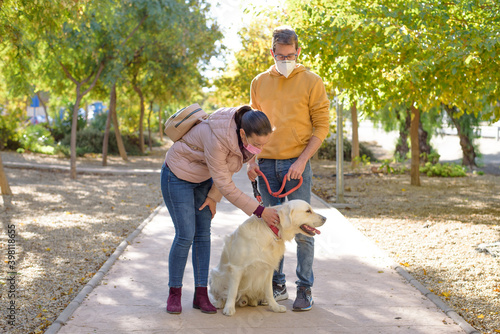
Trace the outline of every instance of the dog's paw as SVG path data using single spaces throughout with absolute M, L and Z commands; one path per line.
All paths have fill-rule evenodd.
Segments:
M 286 306 L 281 305 L 277 305 L 277 307 L 271 307 L 271 309 L 273 312 L 282 313 L 286 312 Z
M 223 314 L 227 316 L 231 316 L 235 314 L 235 307 L 231 307 L 227 306 L 223 309 Z
M 220 309 L 224 308 L 225 304 L 225 301 L 223 300 L 214 300 L 216 301 L 212 301 L 212 304 L 215 308 Z

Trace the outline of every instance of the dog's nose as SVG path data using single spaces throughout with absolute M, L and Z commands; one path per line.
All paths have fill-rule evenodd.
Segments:
M 321 215 L 320 214 L 322 221 L 322 223 L 326 223 L 325 222 L 327 218 Z

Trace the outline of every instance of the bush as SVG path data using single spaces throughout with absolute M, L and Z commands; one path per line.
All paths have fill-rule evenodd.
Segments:
M 64 139 L 64 137 L 71 134 L 73 114 L 73 109 L 74 103 L 69 103 L 65 110 L 63 120 L 58 117 L 55 118 L 54 123 L 51 129 L 52 136 L 53 136 L 56 142 L 58 142 Z M 77 131 L 80 131 L 86 127 L 86 123 L 85 119 L 82 115 L 78 115 L 77 122 Z
M 12 113 L 8 113 L 4 111 L 0 111 L 2 113 L 0 117 L 0 150 L 7 149 L 11 150 L 15 150 L 20 147 L 18 129 L 20 125 L 21 114 L 20 109 Z
M 19 140 L 20 145 L 22 149 L 37 153 L 52 154 L 55 152 L 54 145 L 54 140 L 49 130 L 39 123 L 35 125 L 31 125 L 22 130 Z
M 103 132 L 105 131 L 105 129 L 107 118 L 108 113 L 101 113 L 96 115 L 95 116 L 88 127 L 90 127 L 94 129 L 96 129 Z
M 322 144 L 318 151 L 318 155 L 320 159 L 332 160 L 336 160 L 336 138 L 332 136 L 332 137 L 326 139 Z M 376 161 L 375 157 L 372 151 L 363 144 L 361 142 L 359 145 L 359 152 L 360 156 L 365 156 L 365 159 L 369 161 Z M 345 138 L 344 139 L 344 161 L 351 161 L 352 143 Z
M 76 144 L 77 148 L 76 152 L 77 156 L 82 156 L 87 153 L 102 153 L 102 149 L 104 137 L 104 132 L 98 130 L 92 127 L 89 127 L 77 133 L 77 140 Z M 138 136 L 128 135 L 121 136 L 128 155 L 141 155 Z M 70 143 L 71 135 L 67 134 L 63 139 L 58 147 L 58 151 L 62 153 L 66 156 L 70 156 Z M 108 153 L 112 155 L 115 154 L 115 155 L 119 154 L 118 146 L 116 140 L 115 134 L 111 131 L 109 136 L 108 149 Z M 154 146 L 161 146 L 161 142 L 153 141 Z M 148 143 L 148 137 L 145 135 L 145 143 Z
M 427 174 L 430 177 L 434 176 L 443 177 L 461 177 L 466 176 L 467 169 L 463 166 L 454 163 L 448 164 L 450 163 L 440 164 L 442 163 L 432 164 L 431 162 L 427 162 L 423 167 L 420 167 L 420 172 Z

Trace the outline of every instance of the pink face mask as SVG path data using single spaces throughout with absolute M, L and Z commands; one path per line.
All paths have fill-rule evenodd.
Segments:
M 256 155 L 260 153 L 261 153 L 262 150 L 254 146 L 249 143 L 248 145 L 244 145 L 244 148 L 249 152 L 252 154 Z

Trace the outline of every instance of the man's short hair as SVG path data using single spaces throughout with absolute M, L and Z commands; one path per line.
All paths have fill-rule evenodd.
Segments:
M 273 32 L 272 47 L 273 52 L 275 51 L 276 47 L 277 44 L 290 45 L 294 45 L 294 46 L 297 51 L 298 47 L 298 37 L 293 28 L 285 25 L 275 28 Z

